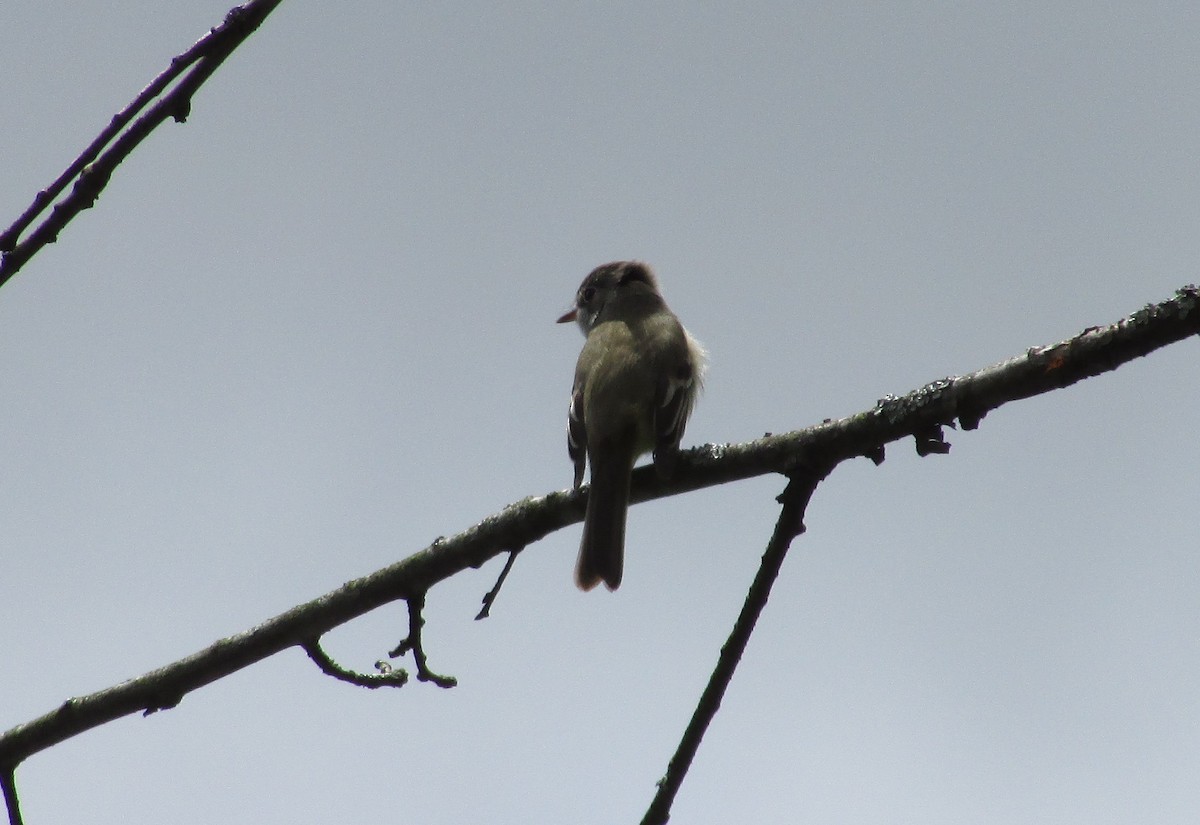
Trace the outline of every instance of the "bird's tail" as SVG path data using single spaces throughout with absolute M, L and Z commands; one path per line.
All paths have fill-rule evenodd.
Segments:
M 602 581 L 609 590 L 616 590 L 622 581 L 624 538 L 629 496 L 630 475 L 633 463 L 632 453 L 614 455 L 611 449 L 595 451 L 600 455 L 592 455 L 591 479 L 581 544 L 575 572 L 576 585 L 583 590 L 590 590 Z

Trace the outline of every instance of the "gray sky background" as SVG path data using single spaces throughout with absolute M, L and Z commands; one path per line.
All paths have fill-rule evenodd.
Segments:
M 159 131 L 122 166 L 103 197 L 0 291 L 1 728 L 179 658 L 424 547 L 517 499 L 570 484 L 563 423 L 579 333 L 553 323 L 593 265 L 629 256 L 654 264 L 671 305 L 712 352 L 708 386 L 685 441 L 734 442 L 856 412 L 935 378 L 970 371 L 1122 316 L 1196 279 L 1200 247 L 1200 7 L 1193 3 L 650 4 L 326 3 L 288 0 L 196 97 L 190 122 Z M 1093 381 L 993 412 L 976 433 L 951 433 L 952 454 L 918 460 L 909 442 L 890 448 L 885 465 L 844 464 L 818 492 L 755 638 L 675 806 L 672 822 L 1189 823 L 1200 820 L 1200 555 L 1196 553 L 1198 348 L 1189 341 Z M 367 692 L 328 679 L 293 650 L 188 696 L 176 710 L 107 725 L 28 760 L 17 774 L 29 823 L 406 821 L 616 823 L 640 819 L 740 605 L 774 521 L 780 478 L 766 478 L 637 507 L 630 513 L 625 584 L 617 594 L 575 592 L 570 579 L 580 528 L 561 531 L 523 553 L 489 621 L 471 621 L 499 561 L 430 592 L 426 638 L 432 667 L 459 677 L 459 688 Z M 229 2 L 43 2 L 0 5 L 0 222 L 10 222 L 135 93 L 225 13 Z M 399 604 L 336 631 L 327 646 L 342 663 L 366 669 L 406 630 Z

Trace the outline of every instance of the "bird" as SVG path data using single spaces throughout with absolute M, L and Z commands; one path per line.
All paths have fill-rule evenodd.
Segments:
M 650 451 L 660 476 L 670 476 L 674 469 L 681 439 L 702 385 L 707 356 L 704 349 L 667 306 L 651 267 L 639 261 L 616 261 L 596 267 L 581 281 L 572 308 L 558 319 L 558 323 L 576 322 L 586 339 L 576 365 L 568 413 L 568 453 L 574 464 L 573 491 L 581 489 L 585 466 L 590 465 L 590 479 L 582 537 L 574 575 L 576 586 L 587 592 L 602 582 L 612 592 L 618 588 L 623 578 L 624 540 L 632 469 L 637 459 Z

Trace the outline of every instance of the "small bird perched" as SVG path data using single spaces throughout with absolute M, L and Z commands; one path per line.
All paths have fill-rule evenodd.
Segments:
M 619 261 L 597 267 L 584 279 L 576 294 L 574 307 L 557 320 L 561 323 L 576 321 L 586 338 L 576 366 L 568 418 L 568 452 L 574 463 L 574 490 L 581 486 L 586 462 L 591 464 L 591 483 L 574 581 L 585 592 L 603 580 L 608 590 L 616 590 L 622 580 L 624 539 L 631 472 L 638 457 L 652 450 L 656 468 L 666 475 L 671 471 L 689 415 L 701 387 L 706 352 L 667 307 L 650 268 L 639 261 Z

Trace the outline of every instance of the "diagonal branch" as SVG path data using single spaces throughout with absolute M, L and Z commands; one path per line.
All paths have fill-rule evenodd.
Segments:
M 726 642 L 721 649 L 717 664 L 689 722 L 664 777 L 658 782 L 658 789 L 642 821 L 642 825 L 662 825 L 668 821 L 670 808 L 695 756 L 705 732 L 720 707 L 722 700 L 756 624 L 768 600 L 771 588 L 777 577 L 792 540 L 805 531 L 802 517 L 817 486 L 833 469 L 833 464 L 818 464 L 812 468 L 793 473 L 784 491 L 778 498 L 783 507 L 741 611 Z
M 492 589 L 483 596 L 481 609 L 474 619 L 478 621 L 489 617 L 492 608 L 502 586 L 514 565 L 519 551 L 510 551 L 507 559 Z
M 1009 402 L 1047 392 L 1113 369 L 1157 349 L 1200 333 L 1200 290 L 1193 286 L 1178 290 L 1172 299 L 1147 307 L 1108 327 L 1091 328 L 1066 341 L 1030 349 L 1024 354 L 969 375 L 936 381 L 899 398 L 884 398 L 873 408 L 840 420 L 736 445 L 707 445 L 682 452 L 674 478 L 664 481 L 648 466 L 634 472 L 630 499 L 640 502 L 770 473 L 793 475 L 814 464 L 833 466 L 847 459 L 865 455 L 881 461 L 884 444 L 920 433 L 927 441 L 938 428 L 958 422 L 973 430 L 987 412 Z M 279 615 L 247 631 L 216 642 L 204 650 L 119 685 L 67 701 L 58 708 L 0 734 L 0 772 L 11 771 L 28 756 L 121 716 L 174 707 L 187 693 L 290 647 L 301 646 L 331 629 L 394 600 L 412 598 L 454 574 L 477 567 L 503 552 L 515 552 L 559 529 L 582 520 L 587 497 L 560 491 L 521 500 L 450 538 L 439 538 L 424 550 Z
M 15 767 L 6 768 L 0 767 L 0 784 L 2 788 L 10 825 L 22 825 L 23 820 L 21 815 L 15 780 Z
M 111 120 L 109 124 L 51 185 L 37 194 L 32 204 L 0 237 L 0 286 L 7 282 L 35 254 L 47 244 L 55 242 L 60 231 L 80 212 L 91 207 L 107 184 L 115 168 L 155 129 L 170 117 L 179 123 L 187 119 L 194 93 L 235 49 L 251 35 L 283 0 L 251 0 L 229 11 L 222 24 L 212 29 L 185 52 L 172 59 L 171 64 Z M 71 181 L 75 181 L 70 193 L 53 207 L 50 214 L 23 240 L 19 240 L 36 219 L 63 191 Z M 161 95 L 161 99 L 134 122 L 134 117 Z

